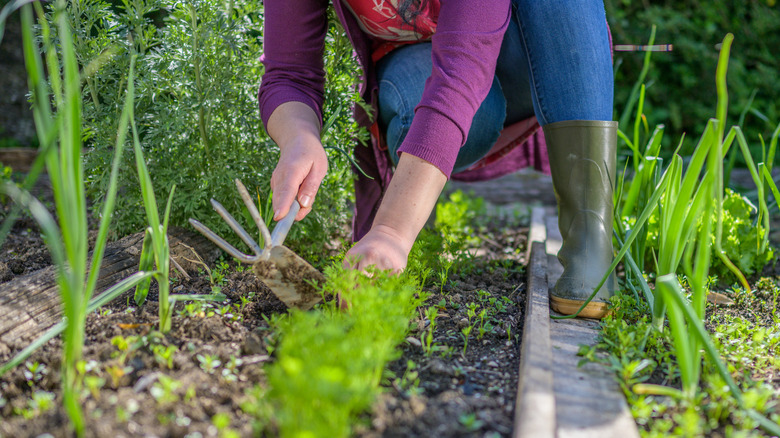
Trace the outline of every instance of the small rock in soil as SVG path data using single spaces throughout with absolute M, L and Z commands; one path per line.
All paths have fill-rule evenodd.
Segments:
M 436 359 L 431 361 L 430 367 L 430 371 L 435 374 L 451 376 L 455 375 L 453 368 L 447 365 L 443 361 Z
M 14 274 L 13 273 L 9 268 L 6 263 L 0 262 L 0 282 L 5 282 L 9 281 L 14 278 Z

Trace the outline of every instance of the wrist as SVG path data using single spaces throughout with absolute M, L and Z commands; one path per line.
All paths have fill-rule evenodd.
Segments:
M 391 224 L 384 224 L 380 222 L 375 222 L 369 233 L 374 233 L 378 236 L 391 241 L 407 255 L 408 255 L 416 239 L 418 233 L 408 230 L 404 230 Z
M 267 126 L 268 134 L 282 149 L 293 143 L 305 144 L 314 143 L 320 145 L 320 131 L 319 120 L 317 116 L 311 108 L 304 104 L 299 102 L 287 102 L 277 107 L 270 117 Z

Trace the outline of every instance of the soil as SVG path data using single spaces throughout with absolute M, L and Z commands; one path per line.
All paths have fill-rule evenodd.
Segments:
M 230 420 L 230 427 L 244 437 L 253 435 L 253 418 L 241 409 L 250 389 L 265 385 L 264 365 L 275 360 L 268 347 L 272 335 L 266 319 L 287 309 L 253 273 L 251 267 L 231 263 L 223 282 L 215 285 L 204 271 L 188 271 L 189 278 L 177 273 L 171 284 L 172 293 L 207 294 L 216 286 L 228 297 L 226 303 L 176 303 L 171 333 L 162 336 L 157 331 L 157 293 L 154 284 L 145 305 L 136 306 L 130 291 L 88 317 L 84 353 L 86 384 L 82 398 L 89 436 L 219 436 L 212 417 L 224 413 Z M 527 230 L 504 218 L 485 225 L 477 233 L 479 245 L 468 270 L 452 273 L 444 286 L 433 286 L 403 346 L 401 357 L 387 367 L 395 377 L 386 380 L 384 392 L 356 429 L 357 436 L 510 436 L 512 431 L 525 291 L 524 258 Z M 67 416 L 61 406 L 60 377 L 61 340 L 53 339 L 23 364 L 0 378 L 0 437 L 69 436 Z M 22 217 L 0 249 L 0 285 L 48 266 L 52 262 L 33 220 Z M 433 305 L 439 309 L 429 353 L 423 347 L 431 322 L 425 318 L 425 310 Z M 475 325 L 464 352 L 463 327 Z M 472 302 L 477 314 L 469 319 L 468 310 Z M 481 309 L 488 309 L 482 320 L 478 315 Z M 162 353 L 167 349 L 172 352 L 168 358 Z M 0 356 L 0 364 L 10 359 Z

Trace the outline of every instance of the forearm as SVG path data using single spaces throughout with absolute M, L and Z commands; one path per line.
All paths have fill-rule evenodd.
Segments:
M 408 254 L 419 233 L 425 224 L 447 180 L 446 176 L 434 165 L 424 160 L 410 154 L 402 154 L 395 172 L 378 211 L 371 230 L 386 233 L 398 238 Z

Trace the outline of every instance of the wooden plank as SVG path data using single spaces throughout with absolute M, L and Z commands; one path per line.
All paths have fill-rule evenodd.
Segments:
M 0 329 L 0 357 L 8 355 L 23 348 L 47 329 L 61 320 L 61 310 L 59 292 L 56 281 L 55 267 L 51 266 L 0 285 Z M 143 233 L 138 233 L 109 244 L 106 249 L 96 288 L 96 295 L 137 271 L 143 237 Z M 220 251 L 209 241 L 199 234 L 179 228 L 170 228 L 169 233 L 169 242 L 171 246 L 171 257 L 187 271 L 196 271 L 199 263 L 191 261 L 200 258 L 207 264 L 213 264 Z
M 528 270 L 528 281 L 526 301 L 526 312 L 523 333 L 517 402 L 515 414 L 514 437 L 554 438 L 556 427 L 555 414 L 556 404 L 553 392 L 553 366 L 549 332 L 550 326 L 548 292 L 546 274 L 546 255 L 542 242 L 533 242 Z
M 550 329 L 554 381 L 557 433 L 557 438 L 639 438 L 636 424 L 630 413 L 625 399 L 610 370 L 600 364 L 588 363 L 581 367 L 577 366 L 581 357 L 576 356 L 581 345 L 593 346 L 597 344 L 599 331 L 599 324 L 596 320 L 578 319 L 553 320 Z M 547 239 L 546 244 L 548 272 L 548 285 L 551 291 L 564 269 L 556 257 L 562 242 L 556 216 L 547 216 Z
M 11 167 L 15 172 L 28 172 L 33 162 L 37 156 L 38 150 L 35 148 L 0 148 L 0 161 L 3 165 Z
M 532 207 L 531 214 L 531 219 L 525 260 L 530 260 L 530 253 L 534 242 L 545 242 L 547 237 L 546 230 L 545 215 L 546 217 L 545 207 Z
M 590 362 L 581 367 L 577 366 L 580 358 L 576 355 L 581 345 L 596 345 L 598 335 L 598 321 L 583 319 L 571 319 L 567 320 L 553 320 L 550 330 L 553 360 L 557 434 L 558 438 L 639 438 L 639 432 L 622 393 L 614 378 L 613 372 L 602 365 Z

